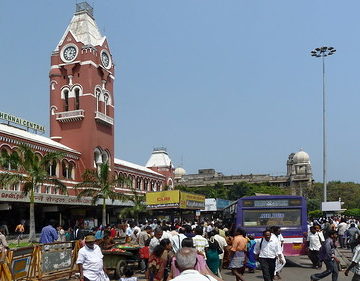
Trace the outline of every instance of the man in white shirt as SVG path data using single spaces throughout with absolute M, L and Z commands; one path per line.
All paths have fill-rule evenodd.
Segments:
M 195 229 L 195 233 L 196 235 L 192 238 L 193 240 L 194 247 L 206 257 L 205 252 L 205 248 L 207 248 L 209 247 L 208 240 L 202 236 L 203 234 L 203 229 L 201 226 L 197 226 Z
M 354 275 L 353 276 L 352 281 L 360 281 L 360 241 L 360 235 L 357 239 L 358 245 L 354 248 L 354 252 L 351 264 L 349 266 L 346 270 L 345 273 L 346 276 L 348 276 L 350 270 L 353 271 Z
M 341 248 L 345 248 L 345 240 L 344 236 L 345 232 L 348 228 L 348 224 L 346 223 L 346 219 L 344 218 L 342 218 L 340 223 L 339 223 L 337 227 L 339 243 Z
M 78 253 L 78 257 L 76 262 L 79 266 L 80 276 L 80 281 L 110 281 L 104 270 L 103 261 L 103 255 L 99 246 L 95 244 L 95 237 L 91 235 L 85 237 L 85 246 L 80 249 Z
M 178 230 L 178 233 L 177 233 L 171 237 L 172 246 L 173 248 L 173 252 L 176 254 L 181 247 L 181 244 L 184 238 L 185 240 L 186 236 L 184 235 L 185 231 L 184 228 L 180 227 Z
M 321 267 L 321 263 L 319 260 L 319 252 L 321 247 L 325 240 L 323 235 L 322 232 L 317 232 L 315 227 L 311 225 L 310 230 L 309 234 L 308 232 L 307 241 L 309 250 L 309 254 L 308 255 L 313 265 L 313 268 L 317 268 Z
M 276 259 L 279 259 L 279 263 L 284 263 L 282 256 L 282 252 L 277 239 L 273 236 L 271 234 L 270 230 L 264 230 L 262 239 L 256 243 L 254 250 L 254 254 L 259 256 L 259 260 L 261 267 L 264 281 L 273 281 L 275 271 L 275 267 Z
M 217 281 L 216 279 L 209 275 L 204 275 L 199 272 L 200 271 L 195 270 L 197 252 L 195 249 L 191 248 L 186 248 L 184 247 L 177 252 L 176 257 L 176 265 L 180 272 L 181 272 L 180 275 L 170 280 L 179 281 Z
M 151 254 L 156 246 L 160 244 L 160 242 L 162 239 L 163 232 L 161 228 L 156 228 L 154 232 L 154 237 L 150 240 L 149 249 L 150 254 Z

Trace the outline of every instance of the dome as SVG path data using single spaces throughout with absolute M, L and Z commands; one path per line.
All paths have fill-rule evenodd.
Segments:
M 293 157 L 294 164 L 309 164 L 310 162 L 310 158 L 308 154 L 309 153 L 307 153 L 302 150 L 298 151 L 300 152 L 295 153 L 295 155 Z
M 180 167 L 179 167 L 175 169 L 174 173 L 176 178 L 180 178 L 186 174 L 186 173 L 185 169 L 184 169 Z
M 154 149 L 150 157 L 145 166 L 148 168 L 154 167 L 161 168 L 169 168 L 169 167 L 173 168 L 172 162 L 165 148 L 161 147 L 163 148 L 154 148 Z

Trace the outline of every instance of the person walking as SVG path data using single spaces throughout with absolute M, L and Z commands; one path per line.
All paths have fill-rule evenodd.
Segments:
M 150 237 L 152 230 L 151 226 L 146 226 L 139 234 L 137 238 L 138 244 L 139 246 L 144 247 L 146 242 Z
M 23 239 L 23 235 L 25 231 L 25 229 L 24 222 L 22 221 L 16 226 L 15 230 L 16 231 L 14 232 L 18 234 L 17 239 L 17 243 L 19 246 L 19 241 Z
M 309 251 L 308 256 L 312 263 L 314 269 L 315 268 L 319 268 L 321 267 L 321 263 L 319 259 L 319 252 L 322 245 L 325 241 L 324 237 L 321 232 L 317 232 L 314 226 L 310 226 L 310 231 L 307 236 L 307 244 Z
M 341 248 L 345 248 L 345 236 L 344 238 L 345 233 L 346 229 L 347 231 L 348 225 L 345 218 L 341 218 L 341 222 L 338 225 L 337 229 L 338 233 L 338 237 L 339 243 Z
M 256 244 L 256 242 L 253 235 L 248 235 L 248 240 L 249 240 L 247 244 L 247 253 L 246 251 L 247 256 L 247 260 L 246 267 L 248 268 L 249 272 L 250 273 L 254 273 L 256 269 L 256 258 L 254 253 L 254 249 Z
M 41 234 L 40 235 L 40 239 L 39 243 L 43 244 L 48 243 L 52 243 L 58 240 L 58 233 L 56 229 L 53 227 L 56 225 L 54 220 L 50 220 L 48 225 L 42 228 Z
M 230 257 L 229 255 L 230 261 L 229 268 L 232 272 L 235 277 L 236 277 L 236 281 L 243 281 L 245 280 L 243 276 L 247 259 L 245 253 L 247 249 L 247 244 L 248 240 L 245 238 L 246 234 L 244 230 L 240 228 L 239 228 L 235 230 L 235 235 L 232 241 L 232 245 L 230 249 Z
M 281 252 L 281 259 L 276 259 L 274 280 L 276 280 L 281 279 L 280 274 L 280 273 L 282 269 L 285 265 L 286 264 L 286 260 L 283 254 L 283 247 L 284 239 L 281 233 L 281 228 L 278 226 L 273 226 L 271 229 L 273 235 L 275 236 L 278 241 Z M 280 263 L 280 261 L 281 260 L 284 262 Z
M 223 252 L 220 248 L 219 244 L 216 239 L 215 241 L 214 235 L 215 237 L 215 232 L 211 230 L 208 234 L 209 238 L 208 243 L 209 247 L 205 249 L 206 251 L 206 255 L 207 259 L 206 262 L 211 271 L 216 275 L 219 275 L 219 271 L 220 263 L 219 255 L 223 253 Z
M 168 277 L 169 273 L 168 269 L 170 266 L 170 262 L 172 257 L 170 253 L 172 247 L 169 238 L 161 240 L 159 245 L 155 246 L 155 247 L 150 256 L 148 263 L 148 268 L 146 274 L 147 280 L 152 281 L 166 281 Z
M 181 244 L 184 239 L 187 238 L 184 233 L 185 233 L 185 229 L 181 227 L 179 227 L 178 230 L 178 232 L 174 233 L 176 234 L 172 236 L 171 240 L 173 248 L 173 252 L 176 254 L 179 249 L 181 248 Z
M 222 252 L 223 253 L 219 254 L 220 263 L 219 268 L 219 277 L 221 277 L 221 272 L 220 274 L 223 264 L 223 260 L 224 256 L 225 248 L 227 245 L 226 239 L 219 234 L 221 232 L 219 232 L 220 230 L 218 229 L 214 231 L 216 233 L 214 237 L 216 241 L 217 241 Z
M 321 247 L 319 255 L 320 261 L 324 262 L 326 266 L 326 270 L 323 272 L 311 275 L 310 278 L 312 281 L 316 281 L 322 279 L 331 274 L 332 274 L 332 281 L 337 281 L 338 279 L 338 265 L 339 261 L 335 255 L 335 247 L 336 249 L 335 243 L 337 239 L 337 232 L 331 229 L 328 233 L 328 237 L 325 241 L 325 244 Z
M 106 269 L 104 268 L 103 259 L 103 255 L 99 246 L 95 244 L 95 238 L 92 234 L 85 237 L 85 246 L 80 249 L 78 253 L 78 257 L 76 263 L 79 267 L 80 275 L 80 281 L 110 281 L 106 273 Z
M 264 281 L 274 281 L 274 277 L 276 262 L 278 258 L 280 263 L 284 263 L 282 256 L 282 252 L 280 248 L 279 244 L 276 238 L 272 236 L 270 230 L 264 230 L 263 233 L 263 237 L 256 243 L 255 247 L 254 252 L 259 258 L 260 263 Z
M 154 237 L 152 237 L 150 241 L 149 248 L 150 254 L 154 251 L 155 247 L 160 244 L 160 241 L 163 234 L 163 230 L 160 228 L 156 228 L 154 231 Z
M 195 229 L 195 233 L 196 235 L 192 238 L 193 240 L 194 245 L 197 250 L 206 257 L 205 248 L 208 248 L 209 244 L 208 245 L 208 240 L 202 236 L 203 234 L 203 227 L 199 226 L 198 225 Z
M 358 228 L 355 223 L 351 223 L 349 228 L 346 231 L 346 232 L 348 239 L 348 243 L 351 249 L 352 252 L 355 247 L 357 242 L 357 237 L 360 236 L 360 230 Z
M 217 279 L 216 279 L 210 275 L 206 274 L 203 274 L 197 270 L 195 268 L 197 261 L 197 253 L 196 249 L 185 247 L 183 247 L 177 252 L 176 257 L 176 265 L 180 272 L 180 275 L 170 280 L 177 281 L 217 281 Z
M 350 270 L 353 271 L 354 275 L 353 276 L 352 281 L 360 281 L 360 235 L 357 239 L 357 245 L 354 249 L 354 252 L 351 263 L 348 267 L 345 272 L 345 276 L 348 276 Z

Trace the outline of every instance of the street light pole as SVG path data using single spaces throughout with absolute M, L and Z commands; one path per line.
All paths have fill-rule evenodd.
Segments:
M 327 179 L 326 175 L 327 169 L 327 153 L 326 132 L 326 101 L 325 80 L 325 57 L 332 55 L 336 52 L 336 49 L 332 47 L 328 47 L 324 46 L 323 47 L 317 48 L 311 51 L 311 55 L 315 57 L 321 57 L 322 59 L 323 89 L 323 196 L 324 200 L 322 201 L 327 202 Z

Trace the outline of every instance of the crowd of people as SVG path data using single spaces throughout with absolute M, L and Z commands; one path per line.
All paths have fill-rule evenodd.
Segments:
M 137 224 L 133 221 L 127 221 L 117 224 L 88 229 L 80 222 L 73 227 L 65 230 L 51 221 L 42 230 L 39 243 L 48 243 L 59 241 L 81 240 L 84 247 L 80 248 L 78 262 L 82 280 L 108 280 L 102 261 L 103 257 L 102 250 L 108 250 L 114 247 L 119 240 L 138 246 L 140 259 L 139 268 L 148 281 L 184 280 L 183 271 L 190 271 L 185 274 L 207 277 L 208 281 L 222 280 L 222 269 L 230 269 L 237 281 L 245 281 L 244 273 L 253 273 L 260 267 L 265 281 L 281 279 L 280 273 L 286 262 L 283 252 L 284 239 L 279 226 L 273 226 L 263 231 L 262 238 L 257 239 L 240 228 L 236 229 L 226 227 L 221 221 L 196 223 L 185 221 L 181 224 L 155 220 L 141 224 Z M 325 270 L 311 275 L 310 280 L 319 280 L 332 274 L 332 280 L 337 281 L 339 272 L 339 259 L 336 254 L 335 248 L 349 248 L 354 254 L 352 262 L 344 275 L 348 275 L 350 271 L 354 272 L 352 281 L 360 281 L 360 239 L 359 220 L 343 217 L 335 218 L 319 218 L 309 222 L 309 230 L 307 234 L 307 243 L 308 255 L 314 269 L 321 269 L 325 264 Z M 132 267 L 126 267 L 123 273 L 122 281 L 136 281 Z M 7 230 L 0 226 L 0 247 L 8 247 L 5 235 Z M 24 231 L 24 226 L 20 223 L 17 228 L 20 237 Z
M 359 221 L 353 218 L 350 218 L 344 217 L 321 218 L 312 220 L 309 224 L 309 231 L 307 236 L 308 256 L 312 263 L 313 268 L 321 269 L 324 262 L 325 266 L 325 271 L 311 275 L 310 280 L 320 280 L 332 274 L 332 281 L 337 281 L 340 269 L 340 261 L 335 250 L 337 247 L 346 249 L 350 249 L 353 253 L 353 257 L 351 265 L 345 270 L 345 275 L 348 275 L 350 270 L 354 272 L 354 275 L 351 281 L 360 281 L 360 238 Z
M 237 281 L 243 281 L 245 272 L 254 273 L 260 263 L 264 281 L 280 279 L 280 272 L 285 263 L 282 245 L 284 241 L 280 227 L 274 226 L 264 231 L 263 236 L 257 243 L 252 235 L 247 235 L 243 229 L 228 229 L 219 222 L 203 223 L 199 224 L 186 222 L 182 224 L 163 221 L 155 221 L 137 225 L 132 222 L 93 229 L 92 235 L 86 236 L 85 241 L 88 239 L 96 241 L 95 245 L 104 250 L 109 249 L 115 245 L 114 239 L 123 238 L 126 242 L 135 244 L 142 248 L 139 251 L 141 260 L 140 264 L 141 270 L 149 281 L 181 280 L 181 267 L 178 260 L 178 253 L 185 251 L 187 256 L 195 252 L 196 261 L 191 271 L 195 270 L 204 276 L 209 276 L 211 280 L 222 280 L 221 272 L 224 267 L 230 269 Z M 86 269 L 84 275 L 86 276 Z

